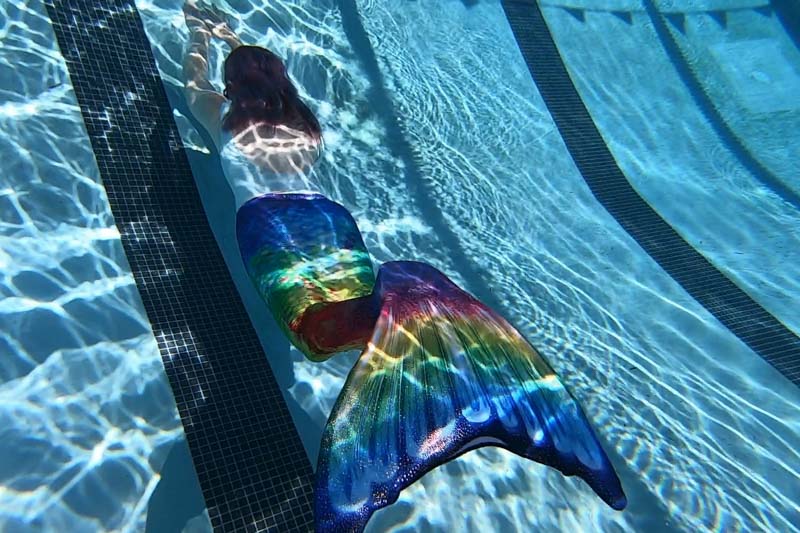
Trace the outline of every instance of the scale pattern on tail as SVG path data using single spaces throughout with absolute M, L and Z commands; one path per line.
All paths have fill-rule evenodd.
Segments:
M 380 313 L 371 339 L 350 373 L 326 426 L 318 462 L 315 510 L 318 531 L 361 531 L 373 512 L 396 501 L 400 492 L 432 469 L 472 449 L 492 444 L 585 480 L 602 499 L 617 510 L 627 505 L 624 493 L 613 468 L 578 405 L 543 358 L 508 322 L 452 283 L 444 274 L 422 262 L 393 262 L 382 265 L 372 297 L 380 301 Z

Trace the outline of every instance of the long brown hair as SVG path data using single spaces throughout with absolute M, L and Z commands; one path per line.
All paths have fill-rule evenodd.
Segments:
M 300 98 L 296 89 L 288 77 L 285 66 L 279 57 L 267 49 L 255 46 L 240 46 L 233 50 L 224 63 L 225 95 L 231 102 L 231 106 L 222 123 L 222 129 L 235 135 L 253 125 L 283 125 L 305 133 L 317 139 L 321 137 L 321 128 L 315 116 Z

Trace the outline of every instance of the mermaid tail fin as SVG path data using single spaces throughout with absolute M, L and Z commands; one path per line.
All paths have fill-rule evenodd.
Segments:
M 381 267 L 372 296 L 381 306 L 371 339 L 350 373 L 325 428 L 316 472 L 315 511 L 317 531 L 361 531 L 373 512 L 396 501 L 400 492 L 432 469 L 468 451 L 491 444 L 584 479 L 603 500 L 615 509 L 623 509 L 627 502 L 617 475 L 578 405 L 537 351 L 505 320 L 452 283 L 443 273 L 420 262 L 391 262 Z

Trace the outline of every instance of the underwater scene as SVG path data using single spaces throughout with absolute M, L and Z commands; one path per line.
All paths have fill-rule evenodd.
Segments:
M 315 475 L 316 531 L 416 532 L 639 531 L 800 531 L 800 389 L 722 322 L 648 253 L 595 196 L 529 70 L 505 8 L 523 0 L 204 0 L 135 0 L 212 230 L 268 360 Z M 211 532 L 212 527 L 161 356 L 126 257 L 74 90 L 44 2 L 8 0 L 0 5 L 0 151 L 5 167 L 0 192 L 0 531 L 82 531 Z M 536 2 L 578 94 L 618 166 L 635 191 L 688 244 L 795 336 L 800 332 L 800 56 L 796 22 L 767 0 L 544 0 Z M 269 181 L 239 169 L 226 150 L 254 132 L 232 120 L 238 112 L 291 118 L 266 145 Z M 240 81 L 266 84 L 282 97 L 254 110 Z M 233 49 L 263 48 L 251 58 L 240 54 L 242 78 L 233 73 Z M 265 61 L 270 78 L 256 82 L 249 61 Z M 279 167 L 275 154 L 288 147 L 291 172 Z M 214 124 L 203 106 L 216 106 Z

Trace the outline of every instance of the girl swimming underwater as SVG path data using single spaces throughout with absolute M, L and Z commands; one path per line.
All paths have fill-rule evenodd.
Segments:
M 424 263 L 396 260 L 379 266 L 377 275 L 356 223 L 347 208 L 329 199 L 311 170 L 323 147 L 320 124 L 298 94 L 280 58 L 267 49 L 243 45 L 219 14 L 189 2 L 183 9 L 192 36 L 184 64 L 187 100 L 193 113 L 217 143 L 227 179 L 236 197 L 236 232 L 242 260 L 254 284 L 288 338 L 310 361 L 322 361 L 337 353 L 358 348 L 362 353 L 350 372 L 324 429 L 316 472 L 315 519 L 317 531 L 361 531 L 375 511 L 396 501 L 400 492 L 434 468 L 466 452 L 487 445 L 497 446 L 583 479 L 611 507 L 622 510 L 627 502 L 618 478 L 580 408 L 541 355 L 506 320 L 454 284 L 443 273 Z M 211 37 L 224 40 L 232 49 L 224 64 L 225 92 L 219 93 L 208 80 L 208 48 Z

